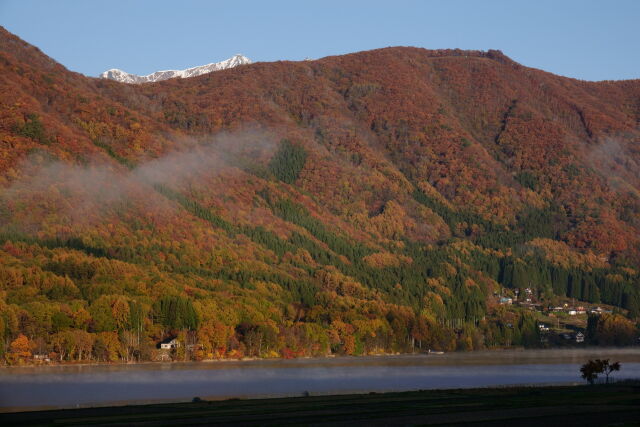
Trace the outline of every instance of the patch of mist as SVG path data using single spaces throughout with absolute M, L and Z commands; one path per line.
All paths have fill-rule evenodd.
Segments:
M 153 185 L 159 184 L 177 188 L 188 182 L 199 182 L 215 176 L 225 170 L 234 170 L 240 163 L 265 162 L 272 154 L 277 146 L 275 135 L 260 129 L 250 129 L 237 132 L 217 134 L 198 144 L 188 141 L 176 141 L 176 146 L 182 148 L 150 161 L 145 162 L 130 170 L 94 157 L 87 166 L 54 161 L 44 161 L 36 156 L 27 157 L 19 167 L 19 178 L 12 182 L 8 188 L 0 189 L 0 230 L 6 226 L 30 234 L 65 229 L 70 235 L 84 227 L 107 221 L 122 215 L 142 221 L 159 221 L 176 214 L 174 205 L 161 195 L 153 190 Z
M 618 191 L 631 192 L 640 198 L 640 161 L 633 156 L 617 139 L 611 138 L 606 138 L 600 143 L 591 148 L 586 157 L 588 164 L 602 176 L 613 190 Z

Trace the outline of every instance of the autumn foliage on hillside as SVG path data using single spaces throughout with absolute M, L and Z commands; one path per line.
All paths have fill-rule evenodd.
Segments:
M 12 364 L 40 353 L 53 354 L 59 360 L 148 360 L 162 357 L 158 344 L 173 337 L 183 344 L 171 354 L 174 359 L 352 354 L 539 344 L 534 319 L 527 313 L 503 313 L 491 302 L 500 289 L 532 287 L 547 298 L 564 297 L 618 306 L 627 317 L 614 317 L 632 341 L 640 308 L 640 81 L 582 82 L 519 65 L 497 51 L 430 50 L 398 47 L 301 62 L 258 63 L 191 78 L 136 85 L 89 78 L 70 71 L 3 29 L 0 33 L 0 348 Z

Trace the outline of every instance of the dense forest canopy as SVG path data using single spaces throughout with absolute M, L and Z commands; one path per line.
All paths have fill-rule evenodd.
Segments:
M 69 71 L 32 46 L 1 29 L 0 33 L 0 354 L 7 363 L 33 362 L 35 356 L 61 360 L 97 361 L 312 356 L 552 345 L 541 326 L 542 319 L 559 319 L 568 311 L 592 312 L 582 327 L 589 344 L 622 345 L 637 343 L 640 304 L 640 81 L 581 82 L 521 66 L 499 52 L 390 48 L 301 62 L 258 63 L 191 78 L 135 86 L 90 78 Z

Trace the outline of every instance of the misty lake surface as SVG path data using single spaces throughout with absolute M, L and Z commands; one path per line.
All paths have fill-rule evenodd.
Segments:
M 616 379 L 640 378 L 640 348 L 618 349 L 594 349 L 505 351 L 413 355 L 223 362 L 157 363 L 122 365 L 51 366 L 0 368 L 0 412 L 31 409 L 96 406 L 169 401 L 189 401 L 196 396 L 205 399 L 245 398 L 335 394 L 519 385 L 518 384 L 560 384 L 583 383 L 578 368 L 589 359 L 606 358 L 621 362 L 622 370 L 614 374 Z

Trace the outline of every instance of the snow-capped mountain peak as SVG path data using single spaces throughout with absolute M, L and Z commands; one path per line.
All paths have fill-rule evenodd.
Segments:
M 240 65 L 249 64 L 253 63 L 250 59 L 240 54 L 237 54 L 226 60 L 216 63 L 212 63 L 205 65 L 190 68 L 182 70 L 169 70 L 157 71 L 151 74 L 144 76 L 133 74 L 117 69 L 111 69 L 106 71 L 99 76 L 101 78 L 110 79 L 125 83 L 132 83 L 136 84 L 159 81 L 177 77 L 184 78 L 193 77 L 212 72 L 236 67 Z

